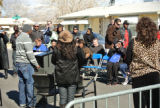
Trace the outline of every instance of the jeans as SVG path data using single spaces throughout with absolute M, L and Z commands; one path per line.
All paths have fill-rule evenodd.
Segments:
M 126 72 L 128 68 L 127 64 L 123 63 L 121 64 L 120 65 L 120 71 L 121 71 L 124 78 L 126 78 L 127 74 L 124 72 Z
M 16 50 L 13 50 L 12 54 L 13 66 L 13 72 L 17 72 L 16 67 Z
M 23 63 L 16 63 L 16 68 L 18 73 L 19 79 L 19 103 L 20 105 L 25 104 L 29 107 L 35 106 L 36 100 L 34 95 L 33 86 L 34 81 L 32 77 L 32 76 L 34 72 L 34 70 L 31 64 Z
M 74 100 L 74 96 L 76 91 L 76 85 L 70 85 L 68 86 L 59 86 L 60 100 L 60 105 L 63 105 L 68 103 L 73 100 Z

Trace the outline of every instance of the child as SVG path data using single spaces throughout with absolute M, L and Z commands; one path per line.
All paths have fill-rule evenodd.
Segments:
M 53 51 L 55 47 L 57 44 L 57 40 L 53 39 L 51 41 L 51 46 L 49 47 L 49 51 Z
M 33 49 L 34 52 L 47 52 L 48 50 L 48 49 L 43 43 L 42 45 L 42 40 L 39 38 L 38 37 L 35 41 L 35 45 L 36 44 Z

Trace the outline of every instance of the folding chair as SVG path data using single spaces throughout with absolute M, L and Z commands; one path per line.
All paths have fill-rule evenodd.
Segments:
M 109 61 L 109 57 L 106 55 L 105 54 L 102 58 L 102 60 L 98 67 L 97 68 L 96 74 L 94 78 L 95 78 L 95 82 L 98 76 L 98 73 L 103 71 L 100 70 L 107 70 L 107 65 L 106 67 L 107 63 L 108 59 Z
M 85 73 L 83 71 L 82 77 L 84 78 L 85 74 L 89 68 L 90 69 L 96 69 L 100 66 L 102 59 L 102 54 L 96 54 L 94 53 L 92 57 L 93 62 L 95 60 L 99 61 L 99 62 L 96 66 L 94 62 L 94 64 L 92 67 L 89 63 L 87 66 L 83 66 L 84 70 L 85 68 Z

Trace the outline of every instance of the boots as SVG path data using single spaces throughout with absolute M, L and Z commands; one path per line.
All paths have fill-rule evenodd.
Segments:
M 4 78 L 7 79 L 8 77 L 8 70 L 6 69 L 4 70 L 5 76 Z
M 65 108 L 66 104 L 62 104 L 61 106 L 60 104 L 60 108 Z

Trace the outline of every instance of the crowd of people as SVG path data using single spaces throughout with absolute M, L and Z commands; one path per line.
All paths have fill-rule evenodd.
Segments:
M 86 33 L 83 36 L 82 34 L 77 26 L 74 26 L 72 33 L 64 29 L 63 25 L 59 24 L 54 29 L 52 25 L 52 21 L 47 21 L 46 27 L 42 32 L 38 23 L 33 24 L 33 28 L 29 25 L 24 25 L 21 31 L 18 26 L 14 26 L 14 32 L 11 36 L 10 41 L 13 50 L 12 54 L 13 64 L 13 69 L 14 75 L 19 75 L 19 105 L 22 107 L 27 107 L 31 108 L 35 106 L 36 102 L 34 97 L 33 89 L 33 85 L 34 81 L 32 77 L 34 73 L 34 69 L 39 69 L 40 67 L 35 58 L 34 52 L 44 52 L 53 51 L 52 62 L 55 66 L 55 77 L 58 87 L 60 95 L 60 108 L 65 108 L 66 104 L 74 99 L 75 94 L 80 82 L 80 70 L 82 66 L 87 65 L 88 61 L 92 61 L 92 55 L 95 53 L 104 55 L 108 55 L 109 59 L 106 64 L 107 68 L 107 72 L 106 76 L 107 78 L 106 85 L 115 85 L 119 83 L 118 76 L 118 72 L 121 71 L 125 81 L 121 84 L 126 85 L 132 77 L 132 87 L 135 88 L 141 87 L 154 84 L 160 83 L 160 72 L 159 74 L 160 67 L 159 62 L 160 52 L 159 48 L 160 30 L 158 32 L 156 24 L 148 17 L 142 17 L 139 21 L 136 27 L 137 34 L 136 38 L 133 39 L 131 31 L 128 26 L 129 26 L 129 22 L 126 19 L 123 23 L 123 27 L 121 27 L 121 20 L 119 19 L 112 20 L 112 23 L 108 25 L 106 32 L 105 41 L 105 47 L 98 43 L 98 38 L 95 37 L 92 28 L 88 28 Z M 5 72 L 5 78 L 7 79 L 8 75 L 7 70 L 9 69 L 8 54 L 6 45 L 9 41 L 5 31 L 1 31 L 0 36 L 0 60 L 1 58 L 0 66 Z M 153 96 L 152 101 L 153 108 L 158 108 L 159 97 L 159 93 L 158 88 L 152 91 Z M 146 90 L 142 94 L 142 108 L 149 107 L 149 94 Z M 135 108 L 139 108 L 139 95 L 135 93 L 133 96 Z M 98 64 L 98 62 L 93 61 L 93 64 Z

